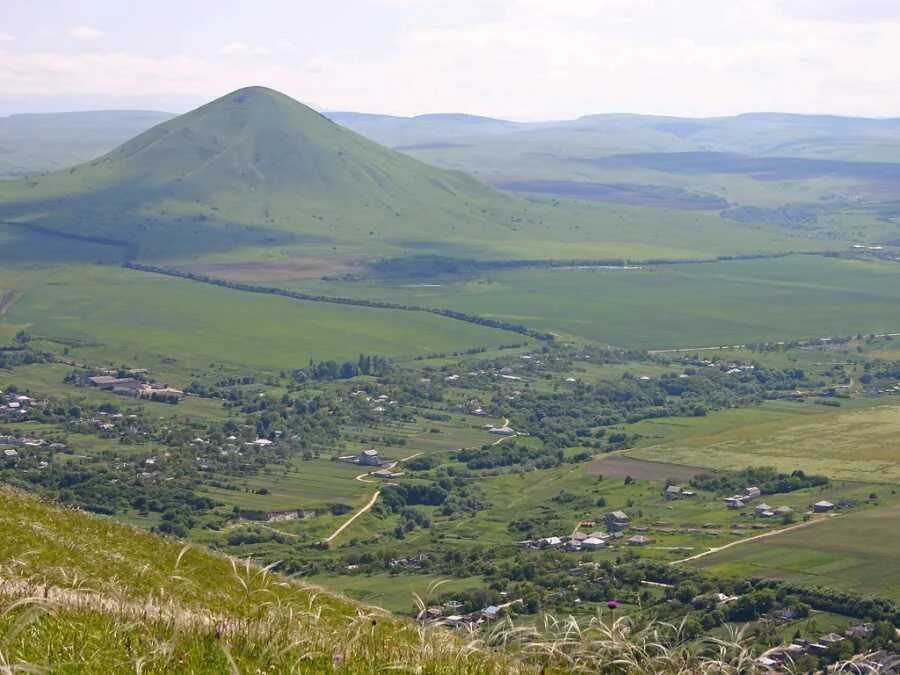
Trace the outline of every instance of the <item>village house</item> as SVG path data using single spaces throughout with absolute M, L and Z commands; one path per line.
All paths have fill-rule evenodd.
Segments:
M 488 433 L 497 435 L 510 436 L 515 435 L 515 431 L 507 425 L 501 426 L 492 426 L 488 428 Z
M 773 517 L 775 514 L 773 507 L 763 502 L 755 507 L 754 511 L 757 516 L 764 517 Z
M 605 539 L 598 538 L 598 537 L 591 536 L 581 541 L 581 547 L 585 550 L 595 550 L 606 547 L 607 543 Z
M 645 546 L 649 544 L 654 540 L 644 535 L 635 535 L 627 540 L 627 546 Z
M 677 485 L 669 485 L 665 491 L 665 497 L 668 499 L 678 499 L 682 494 L 682 487 Z
M 373 448 L 369 448 L 362 451 L 357 457 L 357 463 L 366 466 L 380 466 L 383 462 L 377 450 Z
M 744 500 L 739 496 L 734 495 L 725 499 L 726 506 L 731 509 L 739 509 L 744 508 L 745 504 Z
M 630 525 L 630 520 L 627 514 L 620 510 L 618 510 L 610 513 L 605 516 L 605 520 L 607 527 L 610 531 L 620 531 L 625 529 Z
M 834 504 L 825 500 L 817 502 L 813 505 L 813 512 L 820 513 L 832 511 L 834 508 Z

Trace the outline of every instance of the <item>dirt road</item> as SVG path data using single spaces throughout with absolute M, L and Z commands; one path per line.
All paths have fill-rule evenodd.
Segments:
M 333 532 L 330 536 L 323 540 L 326 543 L 330 543 L 338 536 L 358 518 L 372 508 L 380 495 L 380 491 L 376 491 L 368 502 Z
M 733 547 L 766 538 L 778 535 L 791 531 L 811 526 L 817 523 L 824 522 L 829 518 L 818 518 L 793 525 L 735 541 L 721 546 L 712 548 L 704 552 L 671 562 L 670 565 L 676 565 L 696 560 Z

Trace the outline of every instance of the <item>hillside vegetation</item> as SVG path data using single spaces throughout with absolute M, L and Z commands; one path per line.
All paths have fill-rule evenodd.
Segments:
M 541 673 L 599 669 L 613 673 L 677 673 L 742 668 L 741 672 L 755 672 L 756 666 L 738 642 L 718 641 L 705 657 L 678 644 L 678 631 L 661 625 L 634 629 L 628 621 L 578 623 L 549 619 L 543 633 L 504 624 L 486 637 L 455 635 L 442 628 L 418 626 L 258 567 L 185 546 L 103 519 L 58 509 L 19 493 L 0 489 L 0 522 L 5 536 L 0 540 L 0 672 L 26 672 L 38 669 L 69 673 L 128 672 L 151 673 L 172 672 L 215 673 L 229 672 L 360 673 L 391 670 L 438 673 Z M 507 655 L 502 644 L 516 648 L 518 659 Z

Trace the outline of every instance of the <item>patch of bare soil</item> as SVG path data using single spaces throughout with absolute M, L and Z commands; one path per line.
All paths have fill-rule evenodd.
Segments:
M 664 481 L 671 478 L 680 481 L 686 481 L 708 470 L 697 467 L 636 459 L 621 455 L 611 455 L 593 460 L 586 469 L 589 474 L 610 477 L 624 477 L 629 476 L 638 480 Z

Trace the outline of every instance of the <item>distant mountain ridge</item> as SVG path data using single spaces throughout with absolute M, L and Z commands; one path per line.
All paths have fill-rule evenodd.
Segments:
M 64 168 L 97 156 L 153 126 L 173 118 L 173 113 L 139 110 L 102 110 L 94 111 L 58 113 L 20 113 L 0 118 L 0 177 L 17 175 Z

